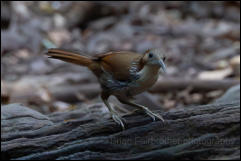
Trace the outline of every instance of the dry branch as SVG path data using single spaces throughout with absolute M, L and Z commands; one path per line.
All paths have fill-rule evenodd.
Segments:
M 202 80 L 175 78 L 164 78 L 157 82 L 150 90 L 150 92 L 158 93 L 159 92 L 173 91 L 182 90 L 188 88 L 188 87 L 192 89 L 192 91 L 206 92 L 214 90 L 225 90 L 235 85 L 240 83 L 240 81 L 238 80 L 233 80 L 229 79 L 223 80 Z

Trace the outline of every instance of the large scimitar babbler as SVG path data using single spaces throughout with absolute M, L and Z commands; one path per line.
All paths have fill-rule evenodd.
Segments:
M 164 63 L 165 57 L 161 49 L 154 49 L 148 50 L 143 54 L 128 51 L 110 52 L 104 54 L 100 54 L 92 57 L 85 56 L 85 55 L 66 50 L 60 49 L 49 49 L 46 54 L 51 58 L 57 59 L 75 64 L 81 65 L 87 67 L 94 73 L 102 87 L 101 97 L 103 101 L 108 108 L 114 121 L 121 125 L 124 130 L 124 124 L 120 116 L 109 103 L 108 99 L 110 95 L 114 95 L 121 103 L 133 106 L 141 109 L 145 111 L 145 113 L 152 117 L 153 121 L 157 118 L 163 121 L 165 120 L 158 114 L 154 113 L 144 106 L 137 104 L 132 101 L 133 97 L 134 96 L 141 93 L 145 91 L 149 88 L 157 81 L 160 69 L 165 72 L 166 71 L 166 67 Z

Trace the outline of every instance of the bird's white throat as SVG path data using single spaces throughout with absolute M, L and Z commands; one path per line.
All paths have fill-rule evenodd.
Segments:
M 139 71 L 138 74 L 140 77 L 137 81 L 137 83 L 138 83 L 147 87 L 148 88 L 154 84 L 158 78 L 158 75 L 160 67 L 148 65 L 145 65 L 142 70 Z

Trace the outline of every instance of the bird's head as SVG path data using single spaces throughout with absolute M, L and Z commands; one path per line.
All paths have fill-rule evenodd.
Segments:
M 147 50 L 144 55 L 143 57 L 143 61 L 145 65 L 148 65 L 155 66 L 162 69 L 165 73 L 166 71 L 166 67 L 164 61 L 165 63 L 166 57 L 167 56 L 165 56 L 163 51 L 160 49 L 149 49 L 151 50 Z

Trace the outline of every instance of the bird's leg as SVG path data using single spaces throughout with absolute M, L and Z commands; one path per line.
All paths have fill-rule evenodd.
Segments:
M 157 118 L 164 122 L 164 120 L 162 116 L 158 114 L 154 113 L 151 111 L 146 107 L 142 105 L 140 105 L 128 100 L 120 100 L 121 103 L 122 101 L 122 103 L 136 107 L 145 111 L 146 114 L 150 116 L 153 120 L 154 122 L 155 120 L 155 118 Z
M 116 104 L 114 104 L 115 109 L 117 109 L 122 112 L 125 113 L 130 113 L 130 111 Z
M 111 106 L 107 100 L 103 99 L 103 101 L 107 107 L 111 114 L 112 119 L 117 123 L 120 125 L 121 125 L 122 129 L 124 130 L 125 129 L 124 124 L 122 121 L 121 117 L 117 114 L 117 113 Z
M 126 116 L 131 115 L 135 113 L 141 109 L 135 109 L 131 111 L 126 112 L 124 115 L 121 116 Z
M 109 96 L 107 96 L 103 94 L 101 94 L 101 97 L 104 103 L 107 107 L 109 111 L 111 114 L 112 119 L 118 124 L 121 125 L 122 129 L 124 130 L 125 129 L 124 124 L 122 121 L 121 117 L 117 114 L 117 113 L 111 106 L 107 100 Z

